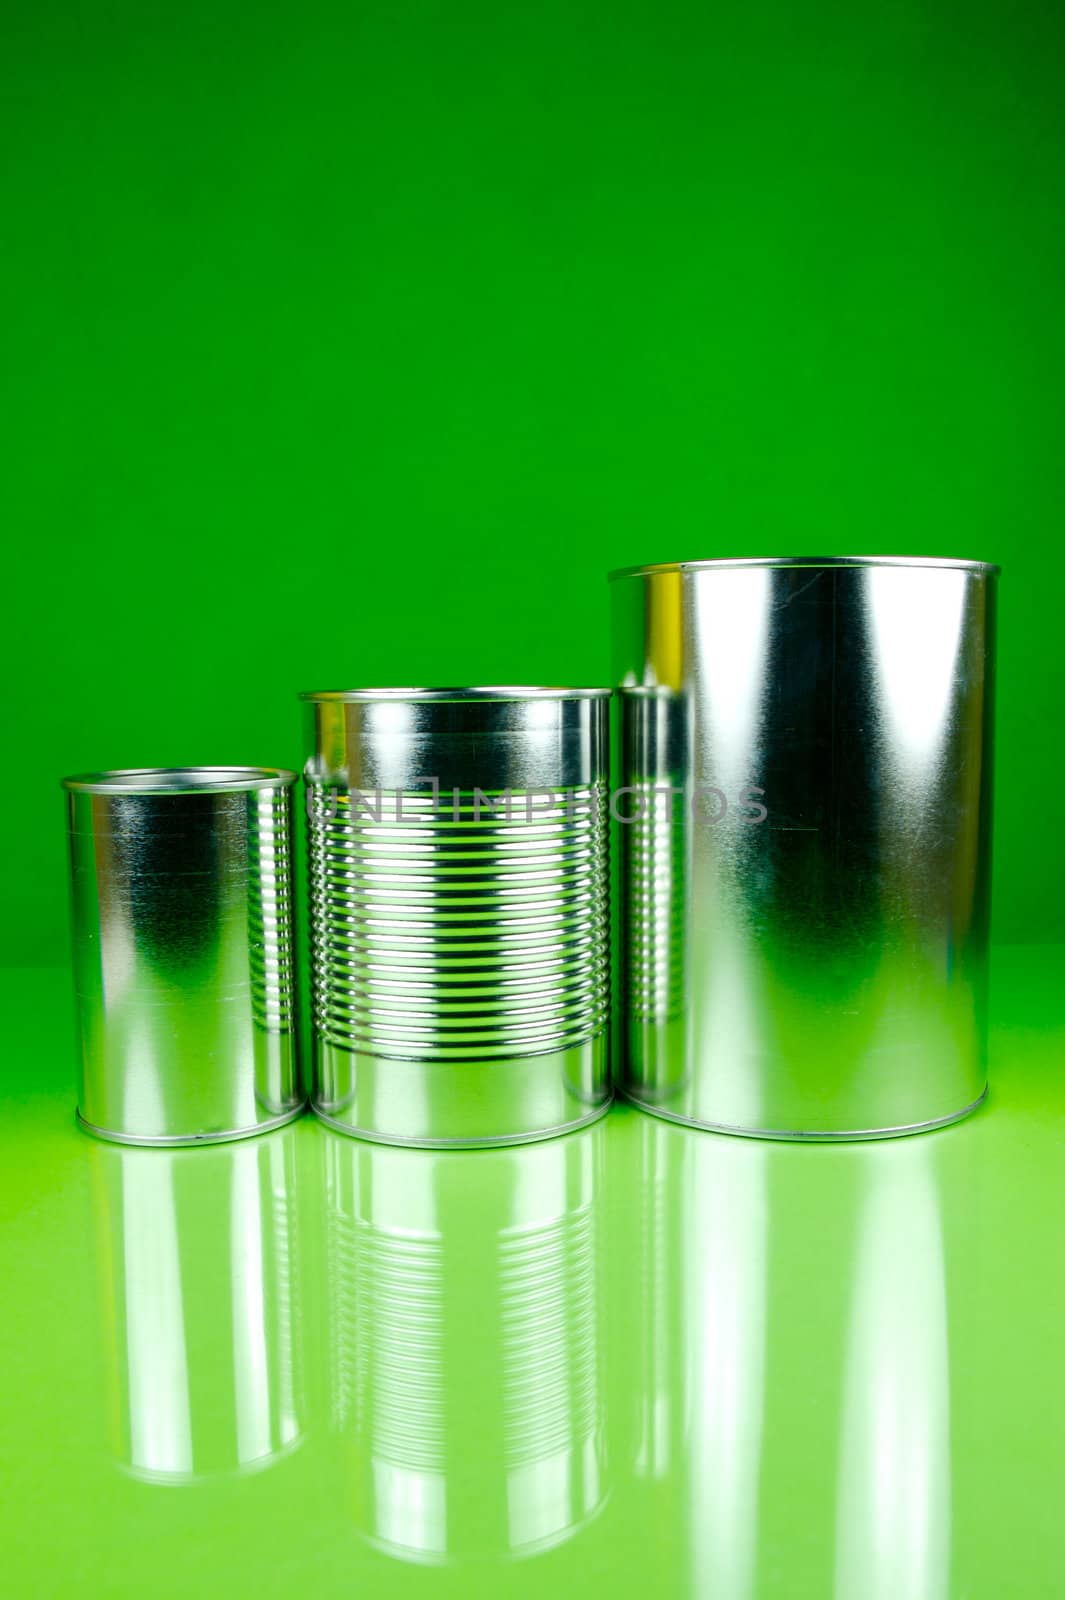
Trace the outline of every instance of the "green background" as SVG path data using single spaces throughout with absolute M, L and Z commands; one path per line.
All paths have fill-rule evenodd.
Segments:
M 624 563 L 730 554 L 867 551 L 973 556 L 1003 563 L 995 934 L 1010 942 L 1065 935 L 1059 723 L 1063 683 L 1059 586 L 1065 166 L 1061 19 L 1053 5 L 922 4 L 704 7 L 666 3 L 479 5 L 78 4 L 20 0 L 3 15 L 2 243 L 6 749 L 3 826 L 9 846 L 0 961 L 46 963 L 66 955 L 61 773 L 116 765 L 301 761 L 297 690 L 371 683 L 603 680 L 606 670 L 604 570 Z

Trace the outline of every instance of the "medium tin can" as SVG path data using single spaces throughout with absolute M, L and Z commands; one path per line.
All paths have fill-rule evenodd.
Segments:
M 291 837 L 291 790 L 296 774 L 271 768 L 206 768 L 118 770 L 66 778 L 72 875 L 73 964 L 80 1042 L 79 1120 L 92 1132 L 124 1143 L 169 1145 L 226 1140 L 253 1134 L 288 1121 L 302 1110 L 294 1016 Z
M 485 687 L 481 689 L 396 689 L 307 694 L 307 779 L 316 1112 L 335 1127 L 370 1138 L 428 1145 L 513 1143 L 565 1132 L 602 1114 L 609 1101 L 608 1032 L 607 730 L 609 691 Z
M 644 1108 L 682 1122 L 766 1137 L 839 1139 L 901 1134 L 950 1122 L 976 1107 L 985 1094 L 996 568 L 973 561 L 834 557 L 694 562 L 633 569 L 612 575 L 620 794 L 616 808 L 622 875 L 620 1087 Z

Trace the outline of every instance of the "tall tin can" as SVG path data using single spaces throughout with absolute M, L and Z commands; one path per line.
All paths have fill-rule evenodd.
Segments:
M 836 1139 L 900 1135 L 952 1121 L 974 1108 L 985 1095 L 996 567 L 977 562 L 906 558 L 830 557 L 689 562 L 632 569 L 612 575 L 619 795 L 616 804 L 622 883 L 621 927 L 620 1088 L 647 1109 L 685 1123 L 762 1137 Z
M 173 1145 L 234 1139 L 281 1125 L 302 1110 L 295 1029 L 290 797 L 296 774 L 272 768 L 205 768 L 114 770 L 66 778 L 72 878 L 73 965 L 80 1045 L 79 1119 L 92 1133 L 130 1144 Z
M 373 1139 L 435 1146 L 523 1142 L 575 1128 L 605 1112 L 609 1100 L 608 1017 L 607 743 L 609 690 L 528 688 L 362 690 L 307 694 L 307 765 L 316 1112 L 335 1127 Z

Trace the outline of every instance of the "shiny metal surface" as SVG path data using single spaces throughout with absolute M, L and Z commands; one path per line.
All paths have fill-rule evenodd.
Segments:
M 348 1505 L 366 1539 L 402 1561 L 448 1565 L 490 1556 L 512 1560 L 534 1556 L 569 1540 L 598 1514 L 608 1494 L 608 1469 L 603 1411 L 605 1318 L 600 1231 L 605 1127 L 598 1126 L 557 1142 L 478 1154 L 472 1185 L 469 1159 L 459 1153 L 403 1150 L 330 1139 L 324 1154 L 326 1173 L 332 1426 L 345 1448 Z
M 138 769 L 66 778 L 72 878 L 73 966 L 80 1039 L 79 1119 L 95 1134 L 128 1143 L 177 1144 L 231 1139 L 274 1127 L 298 1114 L 302 1106 L 294 1025 L 291 836 L 291 772 L 257 768 Z
M 317 1113 L 336 1127 L 371 1138 L 434 1145 L 516 1142 L 564 1131 L 603 1113 L 608 1102 L 607 690 L 492 689 L 376 690 L 307 695 L 306 779 L 312 907 L 312 981 Z
M 662 1520 L 687 1559 L 677 1593 L 736 1596 L 792 1594 L 874 1600 L 961 1595 L 952 1486 L 952 1450 L 969 1419 L 951 1414 L 959 1348 L 955 1314 L 979 1299 L 970 1275 L 955 1268 L 979 1193 L 967 1140 L 930 1138 L 805 1152 L 769 1142 L 701 1138 L 661 1120 L 642 1118 L 639 1177 L 631 1186 L 635 1228 L 618 1234 L 618 1253 L 640 1285 L 641 1310 L 627 1325 L 633 1396 L 627 1421 L 626 1478 L 642 1491 L 633 1500 L 649 1524 Z M 766 1506 L 775 1502 L 781 1531 L 776 1562 L 767 1553 Z
M 114 1459 L 137 1478 L 162 1485 L 192 1484 L 259 1471 L 297 1448 L 305 1431 L 301 1325 L 303 1313 L 298 1267 L 294 1129 L 273 1138 L 205 1151 L 124 1149 L 100 1143 L 92 1147 L 96 1256 L 108 1373 L 108 1410 Z
M 954 1119 L 974 1107 L 985 1093 L 995 594 L 997 569 L 976 562 L 842 557 L 675 564 L 613 574 L 613 638 L 619 783 L 629 792 L 617 805 L 622 890 L 621 1088 L 658 1115 L 729 1131 L 779 1137 L 858 1138 L 908 1132 Z

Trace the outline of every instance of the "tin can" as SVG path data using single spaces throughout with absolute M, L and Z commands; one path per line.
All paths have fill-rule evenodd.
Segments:
M 691 562 L 626 570 L 612 576 L 620 793 L 616 809 L 622 874 L 621 1089 L 646 1109 L 682 1122 L 765 1137 L 828 1139 L 879 1137 L 939 1126 L 971 1111 L 985 1095 L 996 568 L 979 562 L 900 558 L 835 557 Z
M 360 690 L 306 695 L 312 978 L 316 1113 L 340 1130 L 386 1141 L 432 1145 L 513 1143 L 544 1137 L 580 1126 L 604 1112 L 609 1100 L 608 1014 L 607 741 L 609 690 L 533 688 Z
M 296 774 L 274 768 L 204 768 L 115 770 L 66 779 L 72 876 L 73 965 L 80 1041 L 79 1120 L 101 1137 L 134 1144 L 170 1145 L 235 1139 L 281 1125 L 301 1111 L 294 1010 L 291 837 L 291 790 Z

